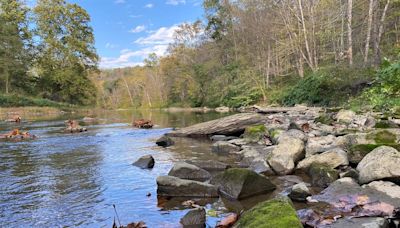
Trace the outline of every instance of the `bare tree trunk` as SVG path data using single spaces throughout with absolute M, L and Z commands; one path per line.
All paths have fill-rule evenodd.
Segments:
M 364 63 L 364 67 L 367 64 L 368 60 L 368 56 L 369 48 L 371 37 L 371 33 L 373 18 L 373 10 L 375 1 L 374 0 L 370 0 L 369 7 L 368 18 L 367 33 L 365 47 Z
M 380 44 L 384 29 L 384 24 L 388 8 L 389 8 L 390 0 L 387 0 L 386 4 L 382 13 L 382 15 L 380 19 L 378 31 L 377 37 L 376 37 L 374 49 L 375 49 L 375 60 L 374 62 L 376 66 L 379 66 L 381 62 Z
M 122 78 L 126 87 L 128 94 L 131 102 L 132 108 L 134 105 L 134 103 L 131 92 L 130 91 L 129 86 L 124 76 L 122 76 Z
M 307 31 L 305 23 L 303 8 L 302 4 L 302 0 L 298 0 L 298 3 L 300 12 L 302 28 L 305 44 L 306 50 L 308 57 L 310 65 L 310 67 L 314 72 L 314 67 L 312 55 L 311 53 L 309 44 L 308 39 Z
M 353 2 L 352 0 L 348 0 L 348 5 L 347 20 L 348 38 L 348 51 L 349 65 L 352 66 L 353 64 L 353 52 L 352 35 L 352 14 Z

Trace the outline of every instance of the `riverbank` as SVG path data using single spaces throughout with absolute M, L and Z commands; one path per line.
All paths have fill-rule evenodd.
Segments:
M 303 107 L 266 109 L 260 108 L 252 113 L 243 113 L 172 131 L 158 141 L 158 145 L 173 145 L 173 141 L 179 138 L 200 138 L 208 137 L 214 142 L 211 148 L 212 153 L 236 159 L 234 168 L 224 166 L 216 173 L 210 173 L 210 166 L 222 166 L 214 161 L 199 163 L 176 163 L 167 176 L 157 178 L 158 194 L 164 197 L 176 197 L 183 196 L 191 198 L 221 198 L 226 207 L 259 196 L 265 196 L 261 203 L 250 209 L 231 211 L 240 217 L 235 227 L 312 227 L 348 227 L 350 223 L 355 227 L 362 227 L 367 224 L 382 228 L 392 227 L 400 221 L 398 211 L 400 207 L 400 173 L 398 169 L 400 154 L 400 118 L 379 113 L 356 113 L 350 110 L 328 111 L 321 109 Z M 207 221 L 209 216 L 195 208 L 180 221 L 186 222 L 185 218 L 202 218 L 195 221 Z M 281 189 L 275 182 L 276 178 L 290 180 L 284 183 L 285 188 Z

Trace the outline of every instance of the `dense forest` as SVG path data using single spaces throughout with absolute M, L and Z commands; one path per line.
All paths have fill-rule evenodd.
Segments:
M 18 94 L 82 105 L 96 105 L 107 108 L 119 108 L 138 107 L 154 108 L 174 106 L 189 107 L 207 106 L 212 107 L 222 106 L 237 107 L 258 103 L 288 105 L 300 104 L 336 106 L 340 105 L 364 106 L 369 105 L 380 108 L 392 107 L 400 104 L 400 63 L 399 59 L 400 41 L 400 0 L 258 0 L 207 0 L 203 1 L 204 17 L 193 23 L 184 23 L 175 31 L 174 40 L 165 56 L 149 55 L 142 66 L 114 69 L 97 69 L 98 58 L 94 46 L 94 37 L 89 23 L 90 18 L 84 9 L 75 4 L 69 4 L 62 0 L 40 0 L 33 9 L 26 8 L 19 0 L 1 0 L 0 22 L 0 59 L 1 94 Z
M 399 94 L 400 75 L 399 70 L 400 30 L 400 2 L 391 0 L 315 0 L 311 1 L 299 0 L 241 0 L 237 1 L 221 0 L 205 0 L 203 4 L 205 16 L 203 20 L 182 24 L 175 34 L 175 42 L 170 46 L 168 55 L 163 57 L 152 55 L 146 60 L 145 65 L 131 68 L 104 70 L 97 76 L 99 93 L 98 104 L 105 107 L 121 107 L 206 106 L 213 107 L 222 105 L 236 107 L 257 103 L 276 103 L 286 105 L 305 103 L 312 105 L 340 105 L 350 103 L 360 106 L 363 101 L 375 106 L 387 105 L 389 100 L 395 104 L 400 102 L 394 98 Z
M 84 9 L 75 4 L 69 4 L 62 0 L 38 0 L 36 5 L 33 9 L 29 8 L 21 0 L 0 0 L 0 87 L 1 91 L 0 101 L 6 105 L 11 102 L 19 105 L 30 104 L 31 100 L 25 97 L 45 98 L 43 100 L 35 99 L 33 105 L 52 105 L 53 103 L 47 100 L 82 105 L 88 105 L 95 103 L 96 90 L 94 85 L 89 78 L 89 73 L 97 69 L 98 56 L 94 47 L 94 37 L 92 29 L 89 25 L 90 17 Z

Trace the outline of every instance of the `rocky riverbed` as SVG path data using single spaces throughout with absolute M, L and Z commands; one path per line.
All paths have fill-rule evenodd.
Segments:
M 390 117 L 375 113 L 358 114 L 348 110 L 329 112 L 323 109 L 302 107 L 265 109 L 254 107 L 246 112 L 180 129 L 168 133 L 157 141 L 158 145 L 165 147 L 172 146 L 177 137 L 208 138 L 213 141 L 212 148 L 213 153 L 235 160 L 234 166 L 215 161 L 192 162 L 177 162 L 168 174 L 157 178 L 157 195 L 168 200 L 181 197 L 192 202 L 193 209 L 180 221 L 184 226 L 193 225 L 204 227 L 207 220 L 207 215 L 194 199 L 205 199 L 220 198 L 227 208 L 244 201 L 253 201 L 255 206 L 251 208 L 233 206 L 231 210 L 236 216 L 231 216 L 221 223 L 219 227 L 375 227 L 381 228 L 398 226 L 400 215 L 400 135 L 399 120 L 396 116 Z M 158 162 L 148 157 L 149 167 Z M 140 162 L 142 167 L 147 168 L 143 163 L 143 158 Z

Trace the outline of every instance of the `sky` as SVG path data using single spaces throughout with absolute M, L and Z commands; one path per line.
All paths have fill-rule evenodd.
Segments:
M 169 43 L 171 43 L 173 34 L 178 25 L 185 22 L 193 22 L 198 19 L 202 19 L 203 13 L 201 0 L 67 0 L 69 2 L 78 4 L 87 10 L 91 16 L 91 24 L 94 30 L 97 51 L 101 59 L 99 66 L 102 68 L 114 68 L 141 65 L 144 59 L 151 53 L 155 53 L 160 56 L 165 55 Z

